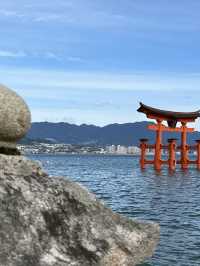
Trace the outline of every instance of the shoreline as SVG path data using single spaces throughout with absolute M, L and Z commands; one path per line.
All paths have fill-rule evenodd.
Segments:
M 58 155 L 63 156 L 91 156 L 113 156 L 120 157 L 118 156 L 133 157 L 137 157 L 141 155 L 137 154 L 104 154 L 88 153 L 87 154 L 81 153 L 75 153 L 77 154 L 71 153 L 34 153 L 36 154 L 31 153 L 27 153 L 25 154 L 21 154 L 25 156 L 36 155 L 44 155 L 55 156 L 53 155 L 60 156 Z

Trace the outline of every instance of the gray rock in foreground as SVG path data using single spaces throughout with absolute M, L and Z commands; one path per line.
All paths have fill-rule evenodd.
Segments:
M 97 265 L 102 266 L 124 266 L 128 265 L 133 266 L 151 256 L 159 239 L 159 226 L 155 224 L 139 222 L 126 218 L 114 213 L 97 200 L 94 195 L 90 193 L 83 187 L 71 181 L 58 178 L 51 178 L 40 168 L 39 164 L 20 156 L 10 156 L 0 155 L 0 265 L 5 266 L 91 266 Z

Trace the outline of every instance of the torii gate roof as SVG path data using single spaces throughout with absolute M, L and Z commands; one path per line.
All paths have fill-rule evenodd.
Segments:
M 157 119 L 155 118 L 160 118 L 169 122 L 187 121 L 191 122 L 200 117 L 200 110 L 193 112 L 178 112 L 163 110 L 148 106 L 140 102 L 140 106 L 137 111 L 140 112 L 145 113 L 148 118 L 152 118 Z

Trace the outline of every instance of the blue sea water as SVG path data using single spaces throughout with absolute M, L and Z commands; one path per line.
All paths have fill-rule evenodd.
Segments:
M 114 210 L 128 217 L 158 222 L 161 227 L 161 235 L 160 242 L 153 257 L 145 263 L 139 266 L 200 266 L 200 172 L 193 168 L 185 172 L 178 169 L 173 174 L 168 172 L 167 168 L 156 174 L 150 165 L 145 171 L 141 171 L 139 165 L 139 158 L 131 156 L 97 156 L 59 155 L 35 155 L 30 157 L 35 160 L 39 160 L 48 173 L 52 175 L 69 177 L 74 180 L 81 183 L 103 200 Z

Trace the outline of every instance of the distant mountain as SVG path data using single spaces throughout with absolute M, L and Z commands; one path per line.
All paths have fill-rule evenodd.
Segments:
M 32 126 L 26 137 L 23 141 L 25 141 L 29 139 L 34 140 L 44 140 L 47 142 L 52 142 L 73 144 L 92 145 L 110 145 L 114 144 L 127 145 L 138 145 L 140 138 L 149 138 L 150 142 L 153 143 L 155 139 L 155 132 L 147 130 L 147 125 L 151 123 L 145 121 L 144 122 L 140 122 L 120 124 L 112 124 L 102 127 L 91 125 L 82 124 L 81 126 L 62 122 L 60 123 L 56 123 L 42 122 L 32 123 Z M 193 140 L 200 138 L 200 132 L 196 132 L 192 134 L 189 134 L 188 141 L 191 144 Z M 180 134 L 176 133 L 174 134 L 169 133 L 164 133 L 164 143 L 167 138 L 175 137 L 180 139 Z

